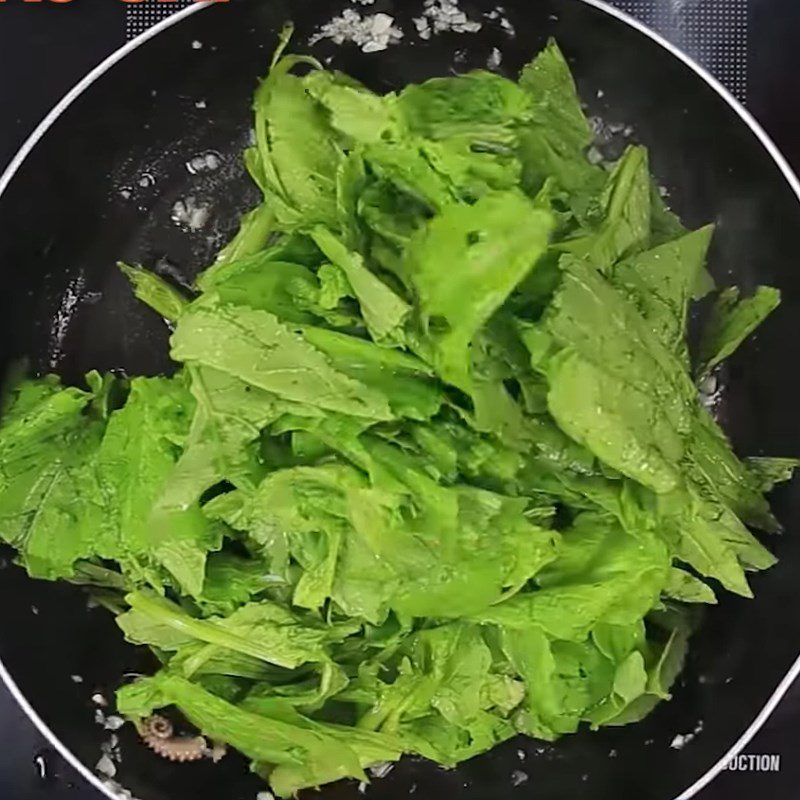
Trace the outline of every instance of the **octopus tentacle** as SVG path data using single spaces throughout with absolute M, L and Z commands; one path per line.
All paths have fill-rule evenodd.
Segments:
M 153 715 L 137 724 L 137 729 L 144 743 L 158 755 L 174 762 L 184 763 L 196 761 L 207 757 L 212 759 L 216 764 L 226 753 L 225 745 L 216 743 L 210 748 L 204 736 L 178 736 L 174 734 L 174 728 L 171 722 L 163 716 Z

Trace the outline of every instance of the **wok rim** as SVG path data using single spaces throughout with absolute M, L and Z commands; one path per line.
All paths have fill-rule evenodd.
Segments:
M 88 89 L 117 63 L 152 38 L 195 13 L 215 4 L 215 0 L 196 0 L 192 4 L 165 18 L 114 51 L 76 83 L 48 112 L 23 143 L 0 175 L 0 198 L 4 194 L 16 174 L 39 142 L 67 109 Z M 702 65 L 664 37 L 627 13 L 602 0 L 579 0 L 586 5 L 601 11 L 645 36 L 668 52 L 707 84 L 716 94 L 720 96 L 750 130 L 772 159 L 800 203 L 800 180 L 779 148 L 757 120 L 731 92 Z M 690 800 L 715 779 L 731 759 L 740 754 L 771 716 L 800 674 L 800 653 L 751 723 L 724 754 L 694 782 L 673 799 Z M 45 722 L 21 690 L 0 657 L 0 678 L 13 698 L 42 736 L 79 775 L 109 800 L 120 800 L 117 791 L 97 775 L 67 747 Z

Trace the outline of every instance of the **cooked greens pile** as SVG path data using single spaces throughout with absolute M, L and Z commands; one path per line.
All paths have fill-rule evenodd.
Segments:
M 162 669 L 119 690 L 118 710 L 135 721 L 172 705 L 203 733 L 244 753 L 280 797 L 345 777 L 365 778 L 364 769 L 412 753 L 452 766 L 520 733 L 550 741 L 580 726 L 621 725 L 641 718 L 665 697 L 682 664 L 692 624 L 687 603 L 715 603 L 715 588 L 750 596 L 745 571 L 767 569 L 775 560 L 747 529 L 779 530 L 763 494 L 792 473 L 793 459 L 737 459 L 696 387 L 778 304 L 778 292 L 764 287 L 747 299 L 731 288 L 718 295 L 694 368 L 685 342 L 689 304 L 714 288 L 704 264 L 712 229 L 687 232 L 659 198 L 643 147 L 632 146 L 612 165 L 593 164 L 584 154 L 593 140 L 565 60 L 553 42 L 514 81 L 483 71 L 433 80 L 382 96 L 304 56 L 278 57 L 254 97 L 256 144 L 245 152 L 245 163 L 264 196 L 188 297 L 143 268 L 123 266 L 137 296 L 170 322 L 174 376 L 122 379 L 91 373 L 84 388 L 65 387 L 54 377 L 23 381 L 11 391 L 0 425 L 0 528 L 32 576 L 96 585 L 129 641 L 151 647 Z

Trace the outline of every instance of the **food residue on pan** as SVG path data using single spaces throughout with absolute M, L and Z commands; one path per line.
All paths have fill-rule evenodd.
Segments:
M 405 33 L 394 24 L 394 17 L 384 13 L 377 13 L 363 16 L 356 10 L 349 8 L 323 25 L 308 42 L 312 45 L 324 39 L 329 39 L 339 45 L 349 42 L 356 44 L 366 53 L 383 51 L 393 44 L 399 43 Z
M 118 800 L 139 800 L 127 789 L 112 778 L 105 778 L 102 783 L 106 791 Z
M 177 200 L 172 207 L 171 218 L 175 224 L 192 232 L 196 232 L 202 229 L 208 221 L 210 216 L 210 207 L 199 202 L 194 196 L 190 195 L 185 198 Z
M 48 364 L 50 369 L 56 369 L 61 359 L 64 342 L 66 338 L 72 318 L 80 305 L 85 287 L 85 280 L 83 272 L 79 271 L 77 275 L 72 279 L 60 297 L 59 306 L 52 320 L 48 345 Z M 31 610 L 36 616 L 39 612 L 37 606 L 31 606 Z
M 469 19 L 466 13 L 461 10 L 456 0 L 425 0 L 422 16 L 414 18 L 414 22 L 421 39 L 428 39 L 433 35 L 446 32 L 463 33 L 477 33 L 482 29 L 482 22 Z
M 326 38 L 337 44 L 354 43 L 366 53 L 380 52 L 401 41 L 406 34 L 391 15 L 381 12 L 364 15 L 352 8 L 348 8 L 319 27 L 309 41 L 310 46 Z M 432 36 L 444 33 L 471 34 L 482 31 L 483 21 L 471 18 L 459 5 L 458 0 L 424 0 L 422 12 L 411 19 L 421 40 L 430 40 Z M 505 33 L 511 37 L 516 35 L 515 27 L 506 16 L 502 5 L 484 14 L 484 19 L 498 23 Z M 374 4 L 374 0 L 353 0 L 353 2 L 365 6 Z
M 101 743 L 100 748 L 101 754 L 95 766 L 95 771 L 99 774 L 107 778 L 115 778 L 117 771 L 117 765 L 122 762 L 122 757 L 117 734 L 112 732 L 107 740 Z
M 108 754 L 103 753 L 95 765 L 95 771 L 108 778 L 115 778 L 117 770 L 115 763 Z
M 497 21 L 502 29 L 508 36 L 512 38 L 516 36 L 516 31 L 515 27 L 507 17 L 505 9 L 503 6 L 497 6 L 494 10 L 490 11 L 485 14 L 486 19 L 493 21 Z
M 491 70 L 497 70 L 501 66 L 503 57 L 501 51 L 496 47 L 494 47 L 491 52 L 487 60 L 487 68 Z
M 693 741 L 704 729 L 704 721 L 700 719 L 692 731 L 685 734 L 679 734 L 675 735 L 670 744 L 671 749 L 680 750 Z
M 214 151 L 206 151 L 206 152 L 196 155 L 187 161 L 185 165 L 188 172 L 193 175 L 198 173 L 214 171 L 220 167 L 222 163 L 221 155 Z
M 121 728 L 125 724 L 125 720 L 121 716 L 117 715 L 110 715 L 105 718 L 103 725 L 105 730 L 115 731 Z
M 514 770 L 511 775 L 511 783 L 513 787 L 517 787 L 522 785 L 529 780 L 529 776 L 527 773 L 520 770 Z

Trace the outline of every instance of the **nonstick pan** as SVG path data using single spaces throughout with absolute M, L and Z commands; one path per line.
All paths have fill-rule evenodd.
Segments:
M 24 356 L 35 372 L 54 371 L 75 382 L 90 368 L 151 375 L 169 370 L 166 328 L 136 302 L 113 264 L 119 259 L 148 264 L 185 283 L 207 263 L 256 197 L 238 158 L 250 130 L 249 101 L 285 20 L 298 24 L 293 49 L 305 50 L 313 30 L 341 10 L 342 0 L 241 1 L 189 8 L 123 48 L 71 92 L 38 129 L 0 180 L 0 344 L 2 369 Z M 416 5 L 380 1 L 369 10 L 388 11 L 410 32 L 401 44 L 375 55 L 321 41 L 313 54 L 381 91 L 454 70 L 483 67 L 495 46 L 503 52 L 502 71 L 511 76 L 555 35 L 570 61 L 590 112 L 650 147 L 654 172 L 687 225 L 718 224 L 711 269 L 721 284 L 780 286 L 784 302 L 754 340 L 740 350 L 724 372 L 720 418 L 741 452 L 800 454 L 796 364 L 800 362 L 800 274 L 796 262 L 800 209 L 798 182 L 761 130 L 712 78 L 627 17 L 594 0 L 506 0 L 505 15 L 516 30 L 515 38 L 494 23 L 471 35 L 444 34 L 425 43 L 413 36 Z M 454 800 L 509 798 L 613 800 L 689 798 L 718 771 L 731 748 L 744 746 L 788 686 L 800 645 L 800 486 L 793 484 L 776 493 L 775 508 L 788 533 L 769 542 L 781 560 L 777 567 L 753 578 L 755 601 L 726 597 L 708 613 L 673 698 L 639 725 L 571 736 L 552 745 L 518 739 L 451 772 L 409 758 L 367 790 L 374 800 L 445 796 Z M 89 779 L 110 732 L 95 724 L 92 692 L 110 695 L 123 676 L 147 666 L 147 654 L 125 644 L 110 615 L 87 607 L 85 594 L 71 586 L 30 581 L 18 568 L 0 572 L 0 673 L 33 719 Z M 235 755 L 218 764 L 171 765 L 152 756 L 125 727 L 117 780 L 143 800 L 252 800 L 263 786 Z M 209 208 L 209 220 L 196 232 L 180 227 L 180 202 Z M 355 783 L 340 783 L 315 796 L 328 800 L 362 797 Z M 213 154 L 215 170 L 198 169 L 193 157 Z M 485 3 L 463 3 L 472 16 L 491 10 Z M 690 743 L 679 749 L 670 746 L 677 734 L 692 733 Z

